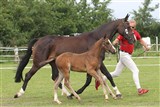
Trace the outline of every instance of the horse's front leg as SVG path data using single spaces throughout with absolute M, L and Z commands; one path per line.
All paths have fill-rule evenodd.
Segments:
M 76 92 L 77 94 L 81 94 L 86 88 L 88 85 L 89 87 L 90 82 L 91 84 L 92 76 L 88 74 L 87 73 L 87 78 L 85 83 L 84 86 L 77 91 Z M 75 95 L 72 94 L 68 97 L 73 98 L 71 97 Z
M 111 75 L 105 66 L 104 63 L 101 64 L 100 69 L 103 74 L 106 76 L 104 78 L 106 78 L 107 79 L 108 78 L 109 81 L 110 81 L 111 85 L 112 85 L 113 89 L 115 91 L 116 95 L 117 98 L 122 98 L 122 96 L 116 85 L 115 84 Z M 106 77 L 107 77 L 107 78 Z
M 55 63 L 55 60 L 49 63 L 51 65 L 52 71 L 52 79 L 54 82 L 57 78 L 59 74 L 59 72 Z M 64 86 L 64 83 L 62 87 L 62 85 L 60 82 L 59 87 L 61 90 L 62 88 L 62 93 L 66 94 L 68 97 L 70 94 Z

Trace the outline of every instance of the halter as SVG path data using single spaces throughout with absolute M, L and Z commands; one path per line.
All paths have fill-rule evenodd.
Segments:
M 129 34 L 128 30 L 125 26 L 125 22 L 122 20 L 123 25 L 125 29 L 124 31 L 126 35 L 127 34 L 127 35 L 130 41 L 131 39 L 131 38 L 128 34 Z
M 123 25 L 125 29 L 124 32 L 128 35 L 129 34 L 128 30 L 125 26 L 124 24 L 126 23 L 122 20 Z

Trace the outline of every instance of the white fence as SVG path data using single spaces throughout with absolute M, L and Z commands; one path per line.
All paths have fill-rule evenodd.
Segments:
M 15 61 L 15 55 L 14 51 L 15 47 L 0 47 L 0 62 L 6 62 Z M 20 58 L 22 57 L 24 53 L 27 49 L 27 47 L 18 47 L 18 54 Z
M 10 62 L 13 61 L 11 62 L 15 61 L 14 47 L 0 47 L 0 63 L 3 62 Z M 151 53 L 151 52 L 155 53 L 159 52 L 157 53 L 160 53 L 160 44 L 151 44 L 151 50 L 146 52 L 145 55 L 147 53 Z M 19 53 L 20 60 L 21 58 L 25 53 L 27 49 L 27 47 L 18 47 Z M 30 60 L 32 60 L 31 58 Z

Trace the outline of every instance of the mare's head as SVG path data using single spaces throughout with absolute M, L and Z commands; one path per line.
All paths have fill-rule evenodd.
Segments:
M 130 27 L 128 20 L 129 15 L 127 14 L 125 18 L 124 19 L 120 19 L 119 22 L 117 29 L 117 32 L 121 35 L 126 39 L 127 39 L 130 44 L 133 44 L 135 41 L 134 35 L 131 28 Z
M 102 45 L 105 50 L 105 51 L 110 52 L 113 54 L 117 53 L 116 52 L 116 49 L 115 48 L 112 44 L 110 40 L 110 39 L 105 36 L 103 38 L 103 44 Z

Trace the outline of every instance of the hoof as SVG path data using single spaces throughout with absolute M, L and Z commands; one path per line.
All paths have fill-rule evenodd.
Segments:
M 123 98 L 121 94 L 117 94 L 116 97 L 118 99 L 122 99 Z
M 119 98 L 115 97 L 117 96 L 113 97 L 114 100 L 115 98 L 115 100 Z
M 58 103 L 56 104 L 60 104 L 63 103 L 58 100 L 54 100 L 54 102 Z
M 18 98 L 18 97 L 17 93 L 15 96 L 14 94 L 14 98 Z
M 81 101 L 81 98 L 79 97 L 75 98 L 79 100 L 77 101 Z
M 104 99 L 106 100 L 104 101 L 108 103 L 110 101 L 108 99 Z
M 69 99 L 73 99 L 72 95 L 70 95 L 66 97 Z

